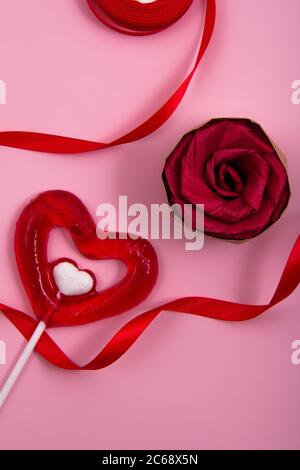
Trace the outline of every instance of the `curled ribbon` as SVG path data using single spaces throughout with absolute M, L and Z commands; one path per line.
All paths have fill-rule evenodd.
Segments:
M 51 338 L 47 333 L 43 334 L 36 347 L 36 351 L 48 361 L 59 368 L 71 370 L 97 370 L 107 367 L 116 361 L 130 348 L 161 312 L 176 312 L 184 314 L 190 314 L 219 320 L 235 322 L 250 320 L 264 313 L 287 298 L 298 287 L 300 280 L 300 235 L 291 252 L 280 281 L 274 295 L 269 303 L 265 305 L 246 305 L 214 299 L 201 297 L 180 298 L 143 313 L 133 319 L 120 329 L 94 359 L 83 367 L 79 366 L 68 357 Z M 0 304 L 0 309 L 3 313 L 23 335 L 28 341 L 37 326 L 36 320 L 21 312 Z
M 96 142 L 92 141 L 42 133 L 18 131 L 8 131 L 0 132 L 0 146 L 4 146 L 9 147 L 41 152 L 59 154 L 76 154 L 94 151 L 136 141 L 141 139 L 151 134 L 162 126 L 171 116 L 180 104 L 195 73 L 207 49 L 213 34 L 216 16 L 216 7 L 215 0 L 206 0 L 206 7 L 203 32 L 199 50 L 196 61 L 191 72 L 167 101 L 149 118 L 143 123 L 130 132 L 111 142 L 107 143 Z

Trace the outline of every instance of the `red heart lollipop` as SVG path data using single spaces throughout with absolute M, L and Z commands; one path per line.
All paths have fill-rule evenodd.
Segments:
M 77 365 L 62 351 L 45 331 L 47 326 L 73 325 L 95 320 L 122 312 L 144 299 L 155 283 L 157 276 L 157 260 L 154 250 L 147 241 L 115 240 L 100 241 L 95 236 L 96 228 L 88 212 L 79 199 L 69 193 L 61 191 L 51 191 L 41 195 L 26 207 L 19 220 L 16 233 L 16 254 L 20 273 L 39 322 L 29 316 L 0 303 L 0 310 L 20 331 L 28 341 L 24 350 L 0 392 L 0 408 L 6 399 L 19 375 L 35 347 L 40 354 L 56 366 L 72 370 L 94 370 L 106 367 L 121 357 L 134 343 L 162 311 L 186 313 L 226 321 L 244 321 L 259 316 L 285 299 L 297 288 L 300 280 L 300 236 L 295 244 L 274 295 L 268 304 L 260 305 L 248 305 L 201 297 L 178 298 L 139 315 L 122 327 L 94 359 L 84 366 Z M 113 258 L 122 260 L 127 265 L 127 273 L 121 282 L 101 293 L 97 293 L 95 287 L 95 277 L 87 272 L 80 272 L 73 261 L 62 259 L 50 264 L 47 258 L 47 244 L 50 232 L 53 227 L 65 228 L 69 231 L 78 250 L 88 257 L 95 259 Z
M 73 194 L 63 191 L 50 191 L 41 194 L 24 209 L 17 223 L 15 239 L 15 250 L 18 267 L 22 280 L 36 317 L 44 322 L 49 326 L 64 326 L 84 324 L 124 312 L 137 305 L 147 297 L 156 282 L 158 271 L 157 257 L 153 248 L 149 242 L 141 239 L 133 240 L 129 238 L 125 239 L 109 239 L 101 240 L 97 237 L 95 224 L 82 202 Z M 112 259 L 122 261 L 128 270 L 122 280 L 106 290 L 97 292 L 95 277 L 87 272 L 79 272 L 74 262 L 63 259 L 59 260 L 53 264 L 48 261 L 47 247 L 50 232 L 56 227 L 67 230 L 70 234 L 76 247 L 80 253 L 88 258 L 96 260 Z M 61 283 L 66 287 L 61 289 Z
M 29 298 L 38 323 L 25 348 L 0 392 L 0 409 L 47 326 L 53 327 L 78 325 L 95 321 L 110 316 L 119 314 L 137 305 L 146 298 L 156 283 L 158 271 L 158 263 L 155 251 L 148 241 L 140 239 L 121 238 L 116 234 L 116 239 L 101 239 L 97 237 L 96 226 L 89 213 L 81 201 L 71 193 L 59 190 L 42 193 L 24 209 L 17 223 L 15 238 L 15 253 L 20 275 Z M 88 258 L 96 260 L 111 259 L 119 260 L 125 264 L 127 271 L 121 281 L 101 292 L 96 291 L 96 277 L 88 271 L 79 271 L 73 260 L 60 259 L 53 263 L 48 260 L 48 243 L 50 232 L 56 227 L 68 230 L 77 249 Z M 13 313 L 15 311 L 1 304 L 0 308 L 4 311 Z

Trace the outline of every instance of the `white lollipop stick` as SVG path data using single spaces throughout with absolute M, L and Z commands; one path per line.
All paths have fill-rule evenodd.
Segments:
M 69 262 L 61 262 L 54 267 L 53 273 L 55 281 L 60 292 L 67 296 L 81 295 L 88 292 L 93 288 L 95 281 L 93 277 L 86 271 L 81 271 L 73 264 Z M 39 340 L 46 328 L 46 324 L 41 320 L 18 360 L 15 366 L 0 392 L 0 410 L 15 383 L 30 357 Z
M 20 374 L 28 361 L 33 351 L 39 340 L 46 328 L 46 324 L 41 321 L 38 325 L 32 336 L 28 342 L 24 350 L 18 360 L 7 380 L 2 388 L 0 392 L 0 408 L 1 408 L 8 396 Z

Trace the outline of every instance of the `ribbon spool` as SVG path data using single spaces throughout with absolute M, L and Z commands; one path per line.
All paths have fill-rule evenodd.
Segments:
M 79 154 L 108 148 L 123 144 L 127 144 L 144 138 L 160 128 L 172 115 L 178 107 L 185 95 L 191 81 L 196 72 L 209 45 L 214 31 L 216 16 L 216 4 L 215 0 L 205 0 L 205 10 L 203 31 L 196 60 L 191 71 L 184 80 L 158 110 L 157 110 L 147 119 L 135 128 L 118 138 L 110 142 L 98 142 L 64 136 L 36 132 L 20 131 L 0 131 L 0 147 L 2 146 L 34 151 L 59 154 Z M 182 6 L 182 10 L 176 10 L 179 16 L 183 14 L 192 2 L 191 0 L 174 0 L 172 2 Z M 132 0 L 106 0 L 106 5 L 121 4 L 134 5 L 139 2 Z M 95 5 L 103 4 L 103 0 L 87 0 L 92 9 L 95 9 Z M 156 32 L 161 27 L 166 27 L 174 21 L 174 15 L 163 24 L 157 25 Z M 153 4 L 161 5 L 164 4 L 170 6 L 172 0 L 156 0 Z M 127 29 L 119 25 L 116 29 L 133 34 L 133 30 Z M 145 31 L 139 31 L 135 30 L 135 34 L 145 34 Z M 115 19 L 113 22 L 110 15 L 110 24 L 116 26 Z M 150 4 L 139 5 L 147 11 L 145 7 L 149 7 Z M 150 32 L 154 34 L 155 30 Z M 172 5 L 171 12 L 174 7 Z
M 107 26 L 122 33 L 133 35 L 150 35 L 161 31 L 170 26 L 181 18 L 191 5 L 192 0 L 98 0 L 86 0 L 89 6 L 96 17 Z

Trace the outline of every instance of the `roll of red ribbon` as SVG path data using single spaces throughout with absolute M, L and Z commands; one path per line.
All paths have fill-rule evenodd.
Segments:
M 89 152 L 132 142 L 139 140 L 149 135 L 161 127 L 172 115 L 180 104 L 197 69 L 207 49 L 213 34 L 216 16 L 216 7 L 215 0 L 205 0 L 206 5 L 202 38 L 195 63 L 191 71 L 185 79 L 172 94 L 168 100 L 151 116 L 135 128 L 115 140 L 111 142 L 99 142 L 91 141 L 69 137 L 35 132 L 15 131 L 4 131 L 0 132 L 0 146 L 10 147 L 41 152 L 61 154 L 73 154 Z M 174 12 L 177 12 L 177 19 L 181 16 L 191 3 L 191 0 L 157 0 L 157 5 L 163 4 L 167 5 L 174 4 L 171 10 L 174 14 L 168 17 L 166 11 L 163 17 L 164 21 L 158 22 L 156 30 L 158 32 L 162 25 L 167 26 L 176 20 L 176 16 Z M 133 10 L 129 6 L 136 6 L 134 1 L 124 0 L 106 0 L 106 11 L 110 11 L 108 7 L 118 3 L 124 6 L 127 2 L 127 13 L 125 18 L 125 22 L 128 26 L 128 18 L 132 18 Z M 125 32 L 134 31 L 129 28 L 122 29 L 121 25 L 117 28 L 115 20 L 112 20 L 112 10 L 109 17 L 111 22 L 106 21 L 109 26 L 114 27 Z M 96 10 L 96 6 L 95 0 L 90 0 L 89 3 L 95 13 L 98 16 L 100 10 Z M 149 32 L 149 24 L 147 24 L 143 32 Z M 155 32 L 153 17 L 152 18 L 152 32 Z M 149 5 L 142 5 L 145 12 Z M 136 34 L 142 33 L 138 29 L 136 25 Z M 148 14 L 143 15 L 144 21 Z M 179 6 L 174 11 L 175 4 Z M 140 24 L 142 24 L 142 17 L 140 17 Z M 97 0 L 98 7 L 101 1 Z M 105 2 L 101 2 L 102 7 Z M 163 10 L 161 6 L 161 14 Z M 114 16 L 118 16 L 116 12 Z
M 123 33 L 137 35 L 144 35 L 156 33 L 168 27 L 178 20 L 190 7 L 192 0 L 125 0 L 87 0 L 87 2 L 93 12 L 98 19 L 111 28 Z

